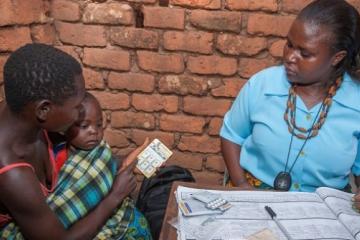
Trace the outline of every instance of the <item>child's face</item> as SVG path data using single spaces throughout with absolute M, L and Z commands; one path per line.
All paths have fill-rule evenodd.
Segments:
M 74 124 L 67 133 L 67 136 L 70 142 L 70 144 L 77 148 L 84 150 L 90 150 L 97 146 L 101 141 L 103 137 L 103 125 L 102 127 L 103 122 L 101 109 L 97 101 L 91 98 L 88 98 L 82 103 L 84 112 L 82 117 L 77 121 Z

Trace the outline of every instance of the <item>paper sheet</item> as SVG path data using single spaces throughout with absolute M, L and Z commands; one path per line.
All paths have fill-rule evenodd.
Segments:
M 360 239 L 360 234 L 356 235 L 360 230 L 360 215 L 358 215 L 350 208 L 351 204 L 351 195 L 330 189 L 320 189 L 318 193 L 279 192 L 257 191 L 222 191 L 208 190 L 220 194 L 234 206 L 221 215 L 194 217 L 183 217 L 180 212 L 179 218 L 180 240 L 195 239 L 220 240 L 243 239 L 266 228 L 270 230 L 280 240 L 287 239 L 265 210 L 263 206 L 268 205 L 275 211 L 279 220 L 289 233 L 295 239 L 347 239 L 351 240 L 355 239 Z M 192 193 L 200 190 L 178 186 L 177 192 L 177 199 L 185 199 L 191 196 Z M 353 224 L 355 220 L 359 224 Z M 340 214 L 338 219 L 336 213 Z

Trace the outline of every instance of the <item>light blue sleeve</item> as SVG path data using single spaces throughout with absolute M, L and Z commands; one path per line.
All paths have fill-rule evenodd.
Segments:
M 356 176 L 360 176 L 360 140 L 358 137 L 358 144 L 357 153 L 354 164 L 352 168 L 352 173 Z
M 242 145 L 246 138 L 251 134 L 252 128 L 251 120 L 250 115 L 251 96 L 254 97 L 251 92 L 251 78 L 244 86 L 239 93 L 234 102 L 230 110 L 226 113 L 220 133 L 220 136 L 230 141 L 239 145 Z

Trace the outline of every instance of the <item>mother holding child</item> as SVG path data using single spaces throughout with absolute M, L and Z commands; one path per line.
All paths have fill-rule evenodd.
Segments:
M 137 211 L 128 195 L 135 189 L 136 183 L 133 172 L 136 157 L 145 147 L 146 143 L 135 150 L 120 164 L 112 158 L 110 148 L 102 141 L 101 112 L 97 100 L 85 92 L 84 81 L 80 64 L 71 56 L 53 47 L 40 44 L 29 44 L 12 53 L 4 67 L 4 84 L 6 101 L 0 104 L 0 181 L 0 239 L 7 239 L 147 239 L 151 239 L 147 223 L 141 213 Z M 46 132 L 66 132 L 72 146 L 69 146 L 69 155 L 66 161 L 55 161 L 52 145 Z

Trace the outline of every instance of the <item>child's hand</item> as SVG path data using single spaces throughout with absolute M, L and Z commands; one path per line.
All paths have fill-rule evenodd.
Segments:
M 121 166 L 118 172 L 122 171 L 123 169 L 135 162 L 136 162 L 137 158 L 138 155 L 146 148 L 149 143 L 149 138 L 146 138 L 143 144 L 137 148 L 129 154 L 127 156 L 123 161 Z M 133 164 L 133 169 L 134 171 L 134 167 L 135 169 L 136 164 Z

